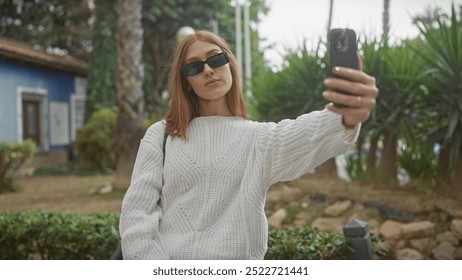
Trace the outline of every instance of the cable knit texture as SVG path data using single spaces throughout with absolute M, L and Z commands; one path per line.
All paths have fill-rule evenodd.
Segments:
M 263 259 L 267 249 L 268 227 L 264 210 L 265 198 L 269 186 L 279 181 L 293 180 L 309 172 L 328 159 L 345 152 L 358 136 L 359 126 L 353 130 L 347 130 L 341 125 L 341 116 L 326 110 L 300 116 L 295 120 L 284 120 L 278 123 L 264 123 L 247 120 L 237 117 L 199 117 L 192 120 L 188 128 L 188 140 L 169 137 L 167 141 L 165 163 L 163 167 L 162 143 L 165 125 L 160 121 L 149 128 L 141 142 L 134 169 L 131 184 L 123 200 L 120 225 L 124 259 Z

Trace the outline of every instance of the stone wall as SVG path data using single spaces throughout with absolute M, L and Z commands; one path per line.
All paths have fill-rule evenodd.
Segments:
M 387 250 L 388 255 L 375 258 L 396 259 L 402 260 L 407 259 L 417 260 L 424 259 L 432 259 L 445 260 L 462 259 L 462 218 L 457 218 L 438 211 L 430 212 L 425 215 L 416 215 L 402 210 L 380 205 L 379 203 L 365 203 L 349 199 L 340 199 L 334 196 L 330 197 L 324 194 L 308 194 L 302 189 L 285 184 L 281 184 L 269 191 L 267 197 L 267 210 L 268 220 L 271 225 L 278 227 L 297 225 L 301 226 L 306 225 L 328 231 L 337 232 L 342 232 L 343 226 L 353 219 L 359 219 L 367 222 L 370 232 L 380 240 L 378 245 Z

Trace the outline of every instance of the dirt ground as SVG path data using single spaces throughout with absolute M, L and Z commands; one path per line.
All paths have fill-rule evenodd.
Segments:
M 115 190 L 106 194 L 94 193 L 95 191 L 103 188 L 113 182 L 113 175 L 81 176 L 74 176 L 54 175 L 52 176 L 37 176 L 21 179 L 19 182 L 20 187 L 15 193 L 6 193 L 0 194 L 0 211 L 17 211 L 21 210 L 32 211 L 62 211 L 72 213 L 86 214 L 96 212 L 109 212 L 120 213 L 121 202 L 124 192 L 120 190 Z
M 61 211 L 84 214 L 96 212 L 107 212 L 120 213 L 121 203 L 125 190 L 113 190 L 108 193 L 102 194 L 97 191 L 106 188 L 113 182 L 113 175 L 83 176 L 72 176 L 54 175 L 52 176 L 37 176 L 21 179 L 19 183 L 21 187 L 16 192 L 0 194 L 0 211 L 17 211 L 21 210 L 32 211 Z M 415 213 L 430 213 L 435 210 L 444 211 L 455 217 L 462 218 L 462 207 L 461 203 L 445 196 L 430 192 L 425 192 L 401 188 L 394 188 L 378 187 L 363 183 L 352 183 L 346 182 L 333 176 L 317 175 L 306 175 L 300 179 L 285 183 L 291 187 L 296 187 L 304 189 L 304 193 L 315 195 L 324 195 L 333 198 L 350 199 L 359 202 L 373 203 Z M 271 188 L 270 192 L 278 187 Z

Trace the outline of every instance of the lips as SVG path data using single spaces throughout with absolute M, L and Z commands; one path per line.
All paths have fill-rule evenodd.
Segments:
M 207 86 L 219 81 L 221 80 L 219 79 L 213 79 L 206 81 L 204 85 L 205 86 Z

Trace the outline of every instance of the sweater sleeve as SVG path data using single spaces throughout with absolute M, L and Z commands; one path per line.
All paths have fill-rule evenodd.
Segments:
M 123 200 L 119 226 L 124 259 L 169 259 L 169 256 L 159 231 L 159 223 L 162 218 L 162 212 L 158 204 L 162 187 L 162 176 L 163 168 L 162 163 L 163 155 L 161 146 L 164 133 L 164 125 L 159 122 L 149 128 L 144 137 L 141 141 L 133 171 L 131 183 Z
M 263 165 L 263 173 L 264 183 L 268 186 L 280 181 L 287 181 L 296 179 L 309 172 L 311 172 L 318 166 L 327 160 L 343 153 L 356 141 L 360 130 L 360 124 L 353 129 L 349 130 L 342 125 L 341 116 L 325 109 L 321 111 L 314 111 L 308 114 L 302 115 L 294 120 L 283 120 L 278 123 L 270 123 L 266 124 L 259 134 L 257 140 L 257 145 L 262 155 Z

